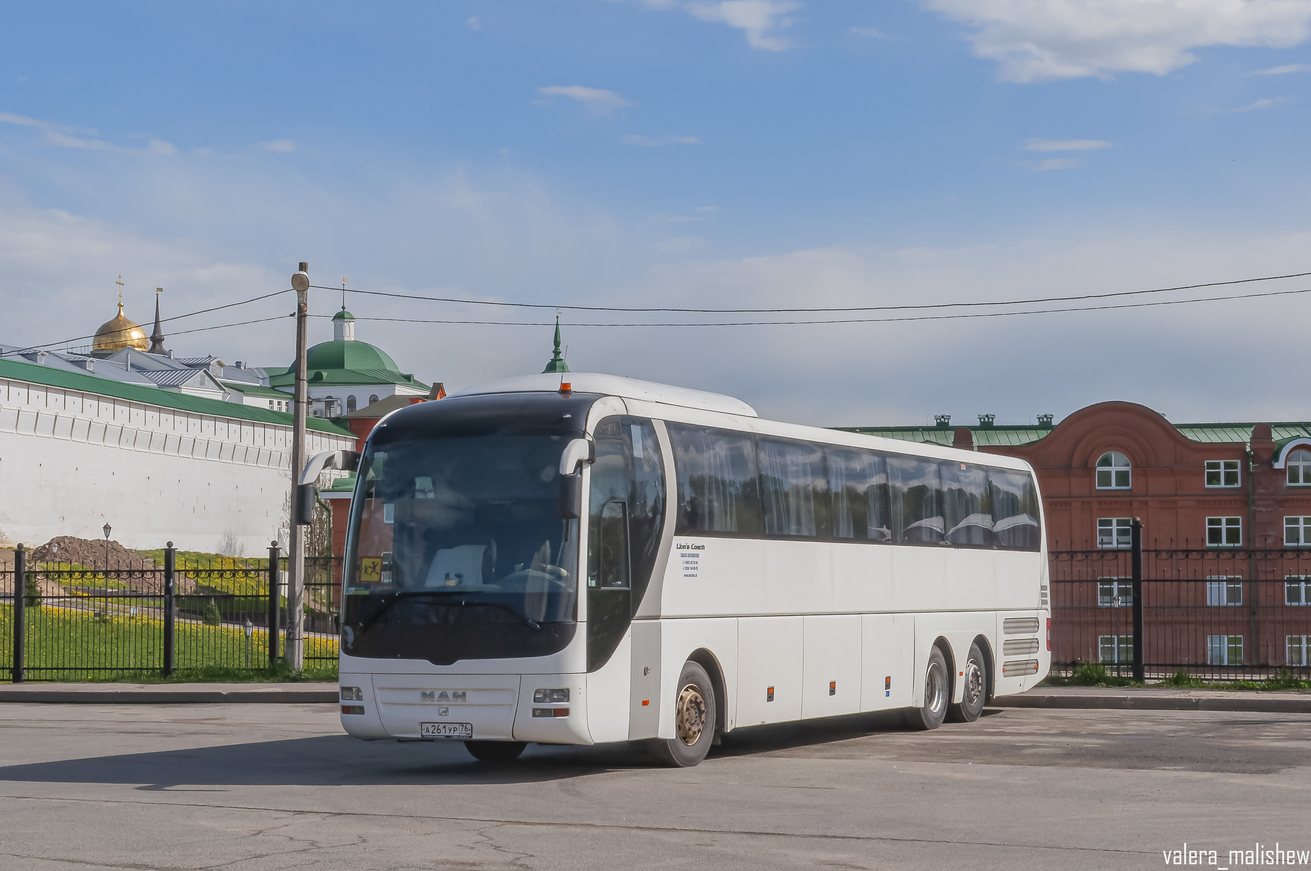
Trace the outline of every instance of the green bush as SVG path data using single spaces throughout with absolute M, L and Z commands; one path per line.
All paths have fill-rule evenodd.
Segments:
M 213 626 L 219 626 L 222 622 L 222 617 L 216 602 L 210 598 L 206 603 L 203 613 L 202 621 L 204 625 Z
M 25 574 L 24 587 L 24 604 L 27 609 L 39 609 L 42 604 L 42 598 L 40 594 L 39 587 L 35 574 L 30 572 Z

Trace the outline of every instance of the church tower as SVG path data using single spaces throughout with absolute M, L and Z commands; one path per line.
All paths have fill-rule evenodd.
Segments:
M 552 358 L 547 364 L 542 374 L 568 373 L 570 371 L 561 353 L 561 336 L 559 324 L 559 317 L 557 314 L 556 321 L 554 339 L 554 349 Z

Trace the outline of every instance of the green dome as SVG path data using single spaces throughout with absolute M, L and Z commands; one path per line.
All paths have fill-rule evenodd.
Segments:
M 343 307 L 332 319 L 334 321 L 355 320 L 353 314 L 348 311 Z
M 383 370 L 399 373 L 399 368 L 390 356 L 380 349 L 368 343 L 359 341 L 331 341 L 316 345 L 309 349 L 307 357 L 307 370 Z

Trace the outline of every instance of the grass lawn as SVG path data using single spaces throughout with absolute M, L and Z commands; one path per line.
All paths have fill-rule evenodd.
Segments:
M 163 660 L 163 622 L 156 610 L 132 615 L 48 605 L 26 611 L 25 664 L 29 679 L 74 681 L 159 679 Z M 268 669 L 266 630 L 257 627 L 248 641 L 241 625 L 207 625 L 197 620 L 175 620 L 174 648 L 175 674 L 170 680 L 286 680 L 294 677 L 289 669 Z M 336 636 L 312 635 L 305 638 L 306 679 L 333 680 L 336 675 L 338 644 Z M 13 605 L 0 605 L 0 668 L 6 672 L 12 667 Z M 280 643 L 285 644 L 285 633 L 280 633 Z

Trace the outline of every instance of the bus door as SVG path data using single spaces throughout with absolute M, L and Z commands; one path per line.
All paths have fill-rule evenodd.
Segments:
M 595 460 L 591 467 L 588 522 L 587 597 L 588 672 L 594 672 L 606 663 L 624 636 L 649 582 L 658 547 L 664 512 L 664 475 L 658 443 L 650 420 L 624 416 L 603 419 L 595 430 Z

